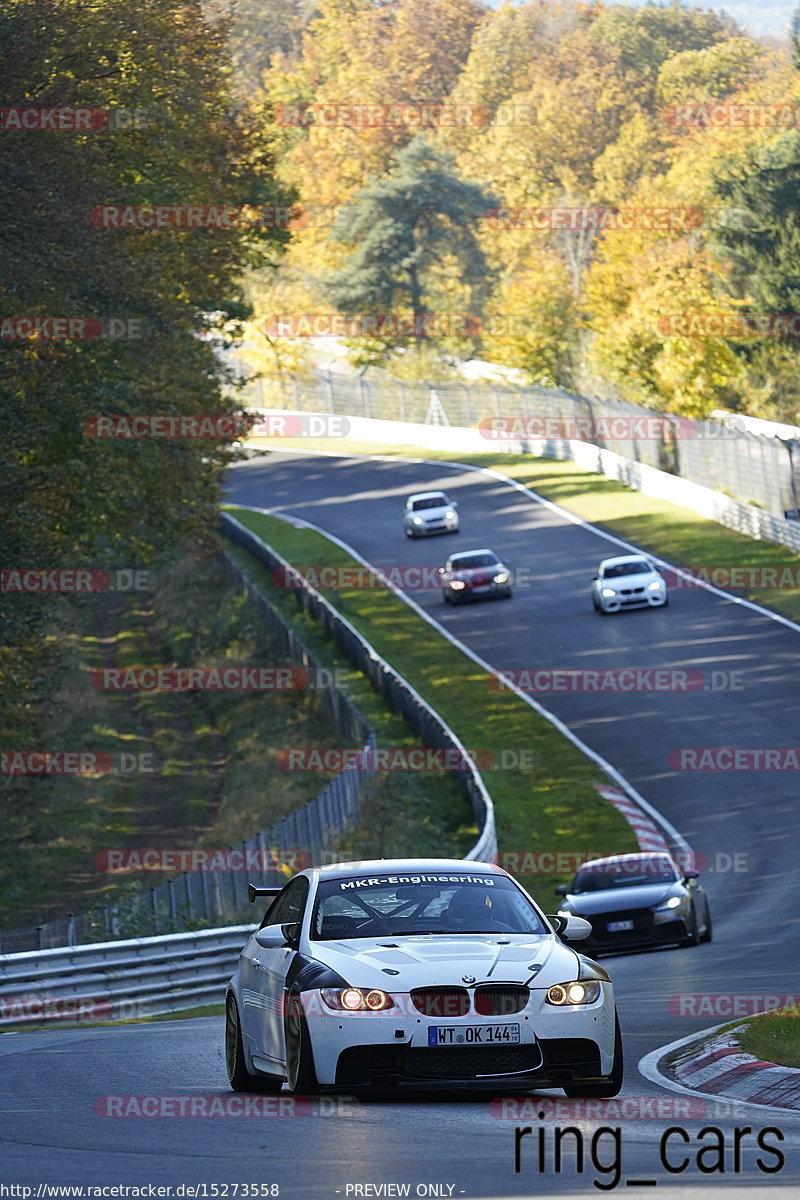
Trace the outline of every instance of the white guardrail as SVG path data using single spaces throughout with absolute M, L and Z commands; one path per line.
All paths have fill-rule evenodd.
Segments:
M 530 454 L 539 457 L 573 462 L 587 471 L 604 475 L 644 494 L 687 508 L 701 516 L 755 539 L 773 541 L 800 553 L 800 521 L 788 520 L 753 505 L 743 503 L 710 488 L 586 442 L 571 439 L 537 438 L 490 440 L 477 428 L 439 424 L 425 424 L 361 417 L 347 417 L 348 440 L 379 446 L 408 446 L 451 452 Z M 319 417 L 322 426 L 331 418 L 328 413 L 252 408 L 263 415 Z M 331 436 L 327 445 L 331 452 L 347 453 L 347 444 Z

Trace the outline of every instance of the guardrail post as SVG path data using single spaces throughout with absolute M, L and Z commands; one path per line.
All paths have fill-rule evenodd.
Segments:
M 170 879 L 167 885 L 170 916 L 173 925 L 177 920 L 177 915 L 174 880 Z
M 76 930 L 74 914 L 70 913 L 68 917 L 67 946 L 72 947 L 77 944 L 76 939 Z
M 159 923 L 158 904 L 155 887 L 151 887 L 150 890 L 151 905 L 153 920 L 154 931 L 156 935 L 160 932 Z

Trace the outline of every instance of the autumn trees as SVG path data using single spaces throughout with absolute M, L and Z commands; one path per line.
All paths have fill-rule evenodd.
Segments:
M 274 184 L 263 136 L 230 101 L 224 25 L 209 23 L 195 0 L 149 0 L 134 11 L 120 0 L 102 0 L 88 7 L 74 0 L 4 0 L 0 30 L 4 127 L 0 135 L 0 282 L 3 298 L 0 350 L 0 507 L 3 513 L 2 568 L 142 563 L 168 551 L 185 537 L 202 538 L 216 524 L 221 468 L 228 459 L 231 437 L 100 439 L 87 432 L 97 414 L 228 414 L 236 408 L 221 392 L 222 373 L 207 334 L 246 315 L 239 275 L 277 250 L 287 233 L 251 221 L 232 228 L 105 227 L 96 206 L 154 210 L 195 206 L 269 206 L 284 195 Z M 2 665 L 16 676 L 21 654 L 35 653 L 49 598 L 5 593 L 3 599 L 6 651 Z M 27 129 L 14 114 L 52 108 L 95 112 L 93 121 L 70 128 Z M 86 337 L 52 338 L 41 322 L 66 317 L 88 321 Z M 28 664 L 24 677 L 34 680 L 38 672 Z
M 254 101 L 276 149 L 279 180 L 295 192 L 297 207 L 287 254 L 278 270 L 252 274 L 248 283 L 258 316 L 249 329 L 254 346 L 261 337 L 259 316 L 277 311 L 346 311 L 375 300 L 357 283 L 402 256 L 385 221 L 356 220 L 353 200 L 367 189 L 391 188 L 402 148 L 423 137 L 432 153 L 451 151 L 450 174 L 497 201 L 468 225 L 485 267 L 483 286 L 475 291 L 457 248 L 464 231 L 444 221 L 437 239 L 438 264 L 426 263 L 431 292 L 448 313 L 479 300 L 485 319 L 507 317 L 508 334 L 457 349 L 523 369 L 532 381 L 579 387 L 697 416 L 723 404 L 790 419 L 798 405 L 787 375 L 795 361 L 793 344 L 746 345 L 727 338 L 666 336 L 664 317 L 677 312 L 719 313 L 767 303 L 766 290 L 793 256 L 792 131 L 770 122 L 769 110 L 797 111 L 798 72 L 786 54 L 741 32 L 728 16 L 678 3 L 632 7 L 552 0 L 488 9 L 467 0 L 389 0 L 322 0 L 306 21 L 300 47 L 273 56 Z M 389 108 L 411 104 L 409 121 L 355 122 L 341 114 L 357 105 Z M 731 214 L 743 207 L 772 223 L 773 240 L 744 239 Z M 420 127 L 419 103 L 440 102 L 443 116 Z M 272 346 L 272 362 L 291 358 L 288 345 Z M 775 171 L 784 172 L 787 207 L 782 208 Z M 395 289 L 391 303 L 414 307 L 409 295 Z M 392 346 L 384 345 L 380 359 L 392 370 Z M 292 351 L 298 364 L 306 348 L 298 339 Z M 352 345 L 351 355 L 364 362 L 363 347 Z M 287 111 L 302 112 L 302 119 L 286 122 Z M 308 217 L 321 206 L 329 219 Z

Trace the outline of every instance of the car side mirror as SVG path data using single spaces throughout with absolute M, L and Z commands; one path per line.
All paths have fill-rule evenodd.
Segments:
M 592 932 L 592 925 L 583 918 L 574 915 L 548 914 L 548 919 L 556 926 L 555 931 L 558 937 L 565 942 L 580 941 L 589 937 Z
M 456 508 L 458 507 L 458 501 L 452 501 L 451 503 L 451 507 Z
M 268 949 L 278 948 L 295 945 L 298 939 L 300 927 L 298 923 L 288 923 L 281 925 L 271 925 L 257 931 L 255 937 L 257 944 L 263 948 Z
M 699 878 L 700 872 L 695 870 L 688 870 L 684 872 L 684 880 L 687 881 Z
M 554 894 L 561 896 L 566 896 L 568 893 L 568 886 L 564 884 L 554 887 Z

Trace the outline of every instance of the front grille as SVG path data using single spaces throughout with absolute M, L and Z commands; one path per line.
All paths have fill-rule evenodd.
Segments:
M 429 1078 L 469 1079 L 484 1076 L 516 1074 L 536 1069 L 541 1064 L 541 1053 L 537 1045 L 512 1046 L 408 1048 L 405 1058 L 406 1068 L 409 1074 Z
M 520 985 L 506 984 L 486 985 L 476 988 L 474 994 L 474 1007 L 477 1014 L 484 1016 L 507 1016 L 521 1012 L 527 1005 L 530 994 L 528 988 Z
M 425 1016 L 434 1017 L 451 1018 L 465 1015 L 469 1012 L 470 1004 L 469 994 L 465 988 L 455 987 L 427 987 L 412 989 L 410 993 L 412 1002 L 417 1010 Z
M 641 587 L 634 587 L 636 588 L 620 589 L 622 595 L 630 596 L 631 595 L 638 595 L 643 594 L 645 588 Z

